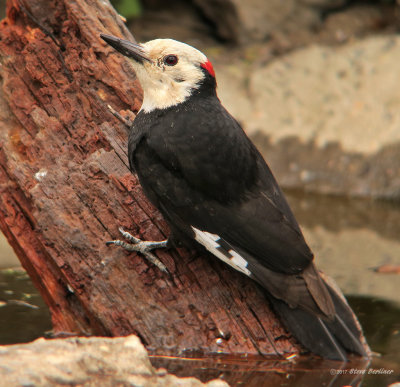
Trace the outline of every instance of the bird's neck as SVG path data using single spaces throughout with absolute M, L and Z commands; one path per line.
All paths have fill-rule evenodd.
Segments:
M 144 92 L 144 96 L 142 106 L 140 110 L 146 113 L 160 109 L 166 109 L 170 107 L 178 105 L 186 101 L 190 98 L 197 96 L 216 96 L 216 86 L 215 79 L 210 77 L 209 80 L 208 77 L 199 84 L 195 85 L 185 82 L 178 83 L 174 82 L 169 83 L 159 82 L 149 84 L 141 82 Z
M 148 113 L 154 110 L 161 109 L 165 109 L 179 104 L 183 102 L 189 98 L 192 93 L 192 89 L 186 88 L 188 89 L 182 88 L 178 89 L 169 87 L 166 85 L 161 84 L 156 88 L 144 89 L 144 93 L 143 102 L 141 107 L 141 111 Z

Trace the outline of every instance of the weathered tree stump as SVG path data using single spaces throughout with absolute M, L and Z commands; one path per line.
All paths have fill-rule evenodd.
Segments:
M 270 309 L 266 299 L 255 283 L 209 256 L 200 256 L 185 250 L 157 251 L 157 255 L 168 268 L 172 276 L 167 276 L 136 254 L 129 254 L 119 248 L 107 247 L 104 242 L 118 237 L 119 226 L 144 239 L 159 240 L 169 235 L 166 223 L 144 196 L 136 178 L 129 172 L 127 157 L 127 130 L 106 108 L 109 103 L 117 112 L 137 112 L 141 102 L 141 89 L 127 60 L 116 53 L 99 38 L 100 32 L 131 38 L 121 19 L 106 0 L 38 0 L 31 2 L 20 0 L 8 0 L 7 17 L 0 24 L 1 87 L 0 94 L 0 227 L 50 308 L 55 332 L 66 331 L 78 334 L 116 336 L 136 333 L 152 353 L 181 354 L 185 351 L 278 354 L 299 350 L 299 346 L 286 336 L 281 324 Z

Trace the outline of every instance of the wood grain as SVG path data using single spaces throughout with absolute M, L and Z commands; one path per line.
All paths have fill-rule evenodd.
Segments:
M 142 92 L 128 61 L 116 53 L 99 38 L 100 32 L 133 39 L 108 1 L 92 0 L 39 0 L 32 2 L 9 0 L 7 4 L 7 18 L 0 23 L 1 88 L 0 93 L 0 227 L 50 308 L 55 332 L 67 331 L 82 335 L 120 336 L 135 333 L 153 354 L 209 353 L 214 352 L 276 355 L 299 350 L 299 346 L 287 335 L 255 283 L 211 257 L 184 250 L 157 251 L 157 255 L 168 268 L 172 276 L 166 276 L 139 256 L 105 245 L 105 241 L 119 237 L 117 228 L 121 226 L 136 236 L 149 240 L 161 240 L 169 234 L 166 223 L 144 196 L 136 177 L 129 172 L 127 158 L 127 130 L 110 112 L 107 103 L 123 115 L 137 112 L 141 104 Z

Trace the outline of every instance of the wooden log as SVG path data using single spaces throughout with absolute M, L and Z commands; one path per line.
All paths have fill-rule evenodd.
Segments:
M 105 242 L 118 237 L 118 226 L 141 238 L 149 240 L 161 240 L 169 234 L 166 223 L 144 196 L 135 176 L 129 172 L 127 157 L 127 129 L 109 112 L 108 104 L 123 115 L 138 111 L 141 103 L 142 92 L 128 61 L 105 44 L 98 35 L 104 33 L 132 38 L 111 5 L 106 0 L 38 0 L 31 2 L 20 0 L 9 0 L 7 4 L 7 18 L 0 23 L 1 88 L 0 93 L 0 226 L 27 271 L 49 306 L 55 332 L 67 331 L 82 335 L 120 336 L 135 333 L 154 354 L 178 354 L 189 352 L 222 352 L 232 354 L 280 354 L 299 351 L 299 346 L 287 334 L 271 310 L 263 294 L 254 282 L 210 256 L 203 256 L 183 249 L 155 252 L 171 273 L 168 277 L 137 254 L 129 254 L 121 249 L 106 246 Z

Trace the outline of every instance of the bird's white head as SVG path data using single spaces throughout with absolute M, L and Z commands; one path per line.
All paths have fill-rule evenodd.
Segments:
M 207 78 L 215 79 L 215 74 L 211 63 L 203 53 L 187 44 L 170 39 L 157 39 L 141 44 L 134 43 L 111 36 L 102 34 L 101 37 L 109 44 L 124 55 L 130 57 L 137 76 L 143 89 L 144 97 L 141 110 L 145 112 L 149 112 L 156 109 L 164 109 L 176 105 L 185 101 L 193 92 L 199 88 L 203 81 Z M 212 86 L 215 88 L 215 81 Z

